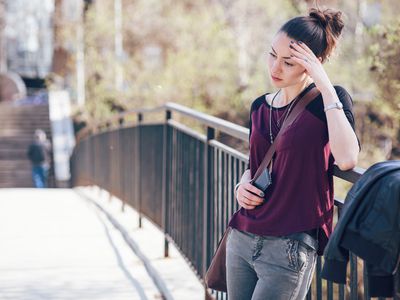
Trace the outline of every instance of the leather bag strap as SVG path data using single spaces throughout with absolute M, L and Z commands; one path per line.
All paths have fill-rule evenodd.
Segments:
M 312 102 L 321 92 L 315 87 L 314 87 L 304 95 L 294 104 L 294 108 L 289 114 L 289 115 L 284 122 L 279 132 L 274 141 L 268 150 L 263 160 L 257 170 L 252 180 L 253 181 L 258 178 L 265 168 L 267 168 L 271 161 L 276 149 L 276 145 L 281 136 L 285 129 L 291 125 L 305 108 L 308 104 Z M 297 100 L 292 100 L 295 101 Z

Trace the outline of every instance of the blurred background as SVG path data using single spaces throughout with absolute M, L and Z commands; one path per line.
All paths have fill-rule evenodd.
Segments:
M 315 1 L 295 0 L 270 1 L 260 0 L 173 0 L 39 0 L 1 0 L 0 5 L 0 81 L 1 101 L 46 101 L 49 91 L 62 89 L 67 91 L 72 104 L 72 110 L 75 133 L 86 125 L 103 121 L 115 113 L 137 108 L 158 106 L 168 101 L 179 103 L 247 127 L 251 102 L 259 95 L 273 89 L 267 76 L 266 54 L 273 35 L 288 18 L 305 13 Z M 345 15 L 344 35 L 335 55 L 324 65 L 332 82 L 346 88 L 353 97 L 357 131 L 362 147 L 359 166 L 365 168 L 377 161 L 400 158 L 400 79 L 399 64 L 400 36 L 399 7 L 396 0 L 365 0 L 349 1 L 319 1 L 319 4 L 342 10 Z

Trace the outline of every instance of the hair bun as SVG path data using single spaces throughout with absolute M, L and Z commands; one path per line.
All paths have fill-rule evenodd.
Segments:
M 344 23 L 342 19 L 342 12 L 340 11 L 335 11 L 331 9 L 326 9 L 322 11 L 322 10 L 315 8 L 311 8 L 309 12 L 309 17 L 314 19 L 318 21 L 321 26 L 325 29 L 329 26 L 331 30 L 330 30 L 333 35 L 337 37 L 340 35 L 342 30 L 344 26 Z

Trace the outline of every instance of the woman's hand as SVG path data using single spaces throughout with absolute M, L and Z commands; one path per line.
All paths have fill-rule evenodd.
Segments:
M 257 206 L 262 204 L 264 201 L 264 197 L 263 199 L 264 193 L 260 190 L 248 182 L 243 182 L 245 183 L 240 184 L 236 192 L 236 198 L 240 206 L 244 208 L 249 210 L 253 209 Z
M 321 91 L 328 89 L 332 87 L 330 80 L 325 70 L 322 65 L 321 60 L 317 58 L 310 48 L 304 43 L 300 41 L 291 41 L 289 46 L 291 53 L 291 59 L 297 63 L 305 68 L 306 72 L 313 80 L 317 88 Z

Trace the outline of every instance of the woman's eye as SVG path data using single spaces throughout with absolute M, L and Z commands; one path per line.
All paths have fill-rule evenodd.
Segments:
M 291 67 L 295 65 L 290 63 L 289 63 L 285 61 L 285 63 L 286 65 Z M 269 54 L 273 57 L 276 58 L 277 57 L 274 53 L 270 52 Z

